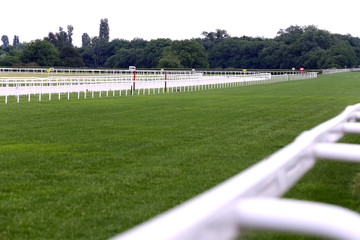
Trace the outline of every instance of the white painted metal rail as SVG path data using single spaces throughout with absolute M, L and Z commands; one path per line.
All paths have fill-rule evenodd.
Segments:
M 160 215 L 149 221 L 111 239 L 114 240 L 136 240 L 140 239 L 175 240 L 193 239 L 198 240 L 218 240 L 233 239 L 241 234 L 245 229 L 262 229 L 276 231 L 282 231 L 321 236 L 326 238 L 343 239 L 360 239 L 360 214 L 341 207 L 327 204 L 295 200 L 287 200 L 279 198 L 287 191 L 307 172 L 311 169 L 318 160 L 332 160 L 356 162 L 360 162 L 360 144 L 337 143 L 345 134 L 360 134 L 360 107 L 360 103 L 348 107 L 339 115 L 298 136 L 292 143 L 250 168 L 202 194 L 165 213 Z
M 4 95 L 4 102 L 8 104 L 8 97 L 15 96 L 17 102 L 20 102 L 20 96 L 26 95 L 29 102 L 37 95 L 40 102 L 46 94 L 50 101 L 54 93 L 58 99 L 65 98 L 70 99 L 70 93 L 77 93 L 78 100 L 81 94 L 85 99 L 90 96 L 93 98 L 96 94 L 101 97 L 102 92 L 106 92 L 107 97 L 111 91 L 113 96 L 117 95 L 128 95 L 128 90 L 130 95 L 150 94 L 183 91 L 195 91 L 213 88 L 234 87 L 272 83 L 274 82 L 316 78 L 317 73 L 307 73 L 272 75 L 268 73 L 250 72 L 230 71 L 139 71 L 133 72 L 123 69 L 121 73 L 96 76 L 80 76 L 82 75 L 69 76 L 51 75 L 47 73 L 48 77 L 0 77 L 0 97 Z M 36 73 L 45 69 L 31 69 Z M 30 69 L 20 69 L 25 71 Z M 68 95 L 65 97 L 61 95 Z
M 216 88 L 262 84 L 271 82 L 271 75 L 263 73 L 257 74 L 221 75 L 209 75 L 205 76 L 201 73 L 185 72 L 143 72 L 139 74 L 126 72 L 128 74 L 101 76 L 82 76 L 70 76 L 66 77 L 60 76 L 55 76 L 43 78 L 15 77 L 0 78 L 0 95 L 5 97 L 6 104 L 9 96 L 15 96 L 18 103 L 20 100 L 20 96 L 27 95 L 30 103 L 32 95 L 38 95 L 41 102 L 42 95 L 47 94 L 50 101 L 52 95 L 57 93 L 59 101 L 62 94 L 67 94 L 67 99 L 69 99 L 71 93 L 78 93 L 78 99 L 82 94 L 85 98 L 88 96 L 94 97 L 96 91 L 101 96 L 101 92 L 106 92 L 107 97 L 112 90 L 114 96 L 116 91 L 120 96 L 123 90 L 125 95 L 129 94 L 134 95 L 136 90 L 138 95 L 143 94 L 152 94 L 163 92 L 185 91 L 194 91 L 212 88 Z
M 108 75 L 125 74 L 133 71 L 126 69 L 89 69 L 83 68 L 79 69 L 73 68 L 16 68 L 0 68 L 0 73 L 6 73 L 29 74 L 41 74 L 48 75 L 50 70 L 52 75 L 58 75 L 85 75 L 83 74 L 96 76 L 97 75 Z M 244 75 L 264 73 L 269 73 L 272 75 L 282 75 L 286 74 L 291 75 L 304 74 L 308 74 L 308 72 L 292 71 L 230 71 L 226 70 L 222 71 L 217 71 L 209 70 L 211 71 L 196 70 L 197 73 L 213 74 L 222 75 Z M 158 70 L 136 70 L 136 72 L 146 74 L 150 74 L 162 72 Z M 186 73 L 190 72 L 187 70 L 172 70 L 171 72 L 179 74 Z
M 327 69 L 322 71 L 322 74 L 327 74 L 342 73 L 347 72 L 360 71 L 360 68 L 347 68 L 345 69 Z

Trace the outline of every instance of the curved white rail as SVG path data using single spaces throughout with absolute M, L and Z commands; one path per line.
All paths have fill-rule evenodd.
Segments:
M 315 235 L 327 238 L 338 239 L 359 239 L 360 233 L 360 220 L 359 215 L 344 208 L 326 204 L 312 202 L 293 200 L 288 200 L 272 198 L 253 198 L 241 200 L 237 203 L 236 210 L 238 225 L 243 228 L 262 229 L 301 233 L 309 235 Z M 340 218 L 341 221 L 335 220 Z
M 347 133 L 360 134 L 360 123 L 356 122 L 360 117 L 360 104 L 348 107 L 339 115 L 298 136 L 295 141 L 254 166 L 200 195 L 167 212 L 162 214 L 147 222 L 113 238 L 115 240 L 155 239 L 160 240 L 170 239 L 175 240 L 185 239 L 208 240 L 232 239 L 241 234 L 242 230 L 250 228 L 302 233 L 323 236 L 331 238 L 352 239 L 360 239 L 360 215 L 349 210 L 327 204 L 276 199 L 281 196 L 295 184 L 305 173 L 311 169 L 318 159 L 323 159 L 360 162 L 360 145 L 341 143 L 335 143 Z

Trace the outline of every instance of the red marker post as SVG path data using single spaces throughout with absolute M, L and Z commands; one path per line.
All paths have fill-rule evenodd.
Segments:
M 166 83 L 167 77 L 167 73 L 165 70 L 165 87 L 164 92 L 167 92 L 167 81 Z

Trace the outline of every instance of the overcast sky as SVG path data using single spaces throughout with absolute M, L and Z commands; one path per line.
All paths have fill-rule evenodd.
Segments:
M 200 37 L 202 31 L 214 31 L 219 28 L 224 29 L 232 36 L 246 36 L 271 38 L 275 37 L 278 30 L 287 28 L 291 25 L 315 25 L 332 33 L 349 34 L 360 38 L 360 19 L 359 14 L 360 0 L 300 0 L 296 1 L 288 0 L 185 0 L 178 1 L 164 0 L 61 0 L 54 1 L 50 0 L 25 0 L 7 1 L 3 0 L 0 5 L 0 36 L 7 35 L 12 45 L 14 35 L 18 35 L 21 43 L 37 39 L 43 39 L 50 32 L 58 32 L 60 25 L 66 30 L 68 25 L 72 25 L 74 29 L 73 41 L 74 45 L 81 47 L 81 37 L 84 32 L 88 33 L 91 37 L 98 36 L 100 20 L 104 18 L 108 18 L 110 29 L 110 39 L 117 38 L 131 40 L 137 37 L 147 40 L 162 38 L 169 38 L 173 40 L 189 39 Z

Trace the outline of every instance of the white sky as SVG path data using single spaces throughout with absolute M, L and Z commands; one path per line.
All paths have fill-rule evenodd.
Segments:
M 86 32 L 92 37 L 99 35 L 99 26 L 101 18 L 108 18 L 110 29 L 110 39 L 117 38 L 131 40 L 136 37 L 148 40 L 160 38 L 169 38 L 173 40 L 189 39 L 200 37 L 203 31 L 214 31 L 219 28 L 224 29 L 232 36 L 245 36 L 273 38 L 279 29 L 284 29 L 292 25 L 304 26 L 313 24 L 332 33 L 349 34 L 360 38 L 359 0 L 300 0 L 296 1 L 290 0 L 185 0 L 178 1 L 164 0 L 63 0 L 56 1 L 47 0 L 3 0 L 0 5 L 0 36 L 7 35 L 12 45 L 13 35 L 18 35 L 21 43 L 37 39 L 43 39 L 50 32 L 58 32 L 60 25 L 67 31 L 67 25 L 72 25 L 74 29 L 73 41 L 74 45 L 81 47 L 81 35 Z

